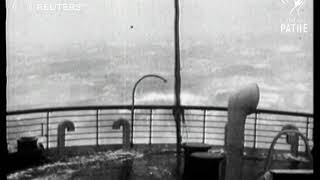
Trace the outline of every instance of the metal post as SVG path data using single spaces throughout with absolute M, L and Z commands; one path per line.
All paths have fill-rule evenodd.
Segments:
M 309 129 L 309 125 L 310 121 L 309 123 L 309 117 L 307 117 L 306 130 L 306 139 L 309 140 L 308 136 L 309 132 L 308 133 Z
M 43 125 L 45 124 L 41 123 L 41 136 L 44 136 L 44 126 Z
M 99 121 L 99 117 L 98 119 L 99 115 L 99 109 L 97 109 L 96 112 L 96 146 L 99 146 L 99 141 L 98 143 L 99 135 L 99 123 L 98 125 Z
M 46 148 L 48 151 L 49 147 L 49 112 L 50 114 L 49 110 L 46 114 Z
M 174 7 L 175 12 L 174 21 L 174 35 L 175 55 L 175 66 L 174 68 L 175 82 L 174 86 L 175 90 L 175 106 L 173 109 L 173 114 L 175 119 L 176 129 L 176 137 L 177 145 L 176 143 L 177 157 L 177 174 L 180 175 L 181 157 L 181 119 L 182 111 L 180 98 L 181 90 L 181 77 L 180 70 L 181 72 L 180 63 L 180 26 L 179 28 L 180 22 L 180 4 L 179 0 L 175 0 Z
M 255 113 L 254 126 L 254 134 L 253 147 L 254 151 L 256 148 L 256 138 L 257 134 L 256 136 L 257 128 L 257 113 Z
M 202 143 L 205 143 L 205 131 L 206 117 L 206 110 L 207 112 L 206 108 L 203 113 L 203 132 L 202 139 Z
M 131 114 L 131 128 L 130 143 L 130 148 L 133 148 L 133 134 L 134 128 L 133 130 L 134 126 L 134 98 L 133 99 L 132 97 L 132 101 Z M 134 93 L 133 92 L 133 97 L 134 97 Z
M 9 153 L 8 150 L 7 134 L 8 122 L 7 124 L 8 119 L 4 119 L 2 115 L 1 118 L 1 122 L 0 127 L 2 128 L 0 132 L 1 133 L 0 138 L 1 145 L 0 150 L 2 157 L 4 156 L 4 158 L 2 158 L 2 162 L 7 162 Z M 6 40 L 7 34 L 5 30 L 7 26 L 6 22 L 2 21 L 1 25 L 1 29 L 5 31 L 4 32 L 2 36 L 1 34 L 1 44 L 4 44 L 4 47 L 6 47 Z M 9 168 L 6 166 L 1 166 L 0 179 L 7 179 L 7 175 Z M 1 75 L 1 85 L 5 85 L 3 87 L 7 86 L 8 80 L 8 74 L 2 72 Z M 1 13 L 0 15 L 5 19 L 7 18 L 7 14 L 8 10 L 6 9 L 5 5 L 1 6 Z M 6 59 L 7 58 L 6 53 L 9 52 L 6 48 L 2 48 L 4 49 L 1 53 L 1 57 L 3 60 Z M 1 104 L 5 106 L 7 104 L 7 100 L 8 99 L 4 98 L 1 100 Z M 4 68 L 6 64 L 5 61 L 2 61 L 1 65 L 0 66 Z M 5 108 L 2 108 L 1 112 L 5 112 Z
M 153 144 L 152 143 L 152 113 L 153 113 L 152 109 L 150 109 L 150 113 L 149 124 L 149 145 Z

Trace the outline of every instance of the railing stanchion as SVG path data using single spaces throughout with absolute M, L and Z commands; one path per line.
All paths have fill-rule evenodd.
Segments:
M 51 112 L 47 111 L 46 114 L 46 148 L 48 151 L 49 147 L 49 113 Z
M 131 131 L 130 142 L 131 140 L 130 144 L 130 148 L 133 148 L 133 136 L 134 132 L 133 134 L 134 128 L 134 114 L 135 110 L 134 105 L 132 105 L 131 112 Z
M 309 117 L 307 117 L 306 130 L 306 138 L 309 142 L 309 136 L 308 138 L 309 130 L 309 125 L 310 121 L 309 123 Z
M 99 146 L 99 141 L 98 143 L 99 135 L 99 109 L 97 109 L 96 112 L 96 146 Z
M 41 123 L 41 136 L 44 136 L 44 126 L 43 125 L 45 124 Z
M 149 124 L 149 145 L 153 144 L 152 143 L 152 114 L 153 112 L 151 108 L 150 110 L 150 114 L 149 121 L 150 119 Z
M 253 147 L 254 151 L 256 148 L 256 144 L 257 130 L 257 112 L 255 113 L 254 124 L 254 134 Z
M 205 143 L 205 132 L 206 134 L 205 130 L 206 118 L 206 114 L 207 110 L 205 109 L 204 108 L 203 115 L 203 130 L 202 139 L 202 143 Z

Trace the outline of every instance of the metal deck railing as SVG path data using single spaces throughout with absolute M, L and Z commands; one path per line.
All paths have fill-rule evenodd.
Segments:
M 18 138 L 24 136 L 37 136 L 39 140 L 47 149 L 56 147 L 57 141 L 57 131 L 58 123 L 64 120 L 70 120 L 75 123 L 75 132 L 66 132 L 66 146 L 93 145 L 95 146 L 122 143 L 122 131 L 112 129 L 112 123 L 120 118 L 124 118 L 131 122 L 130 113 L 131 105 L 125 105 L 123 106 L 92 106 L 70 107 L 64 107 L 11 111 L 7 112 L 7 141 L 9 146 L 14 147 Z M 313 147 L 313 114 L 258 109 L 254 114 L 247 117 L 245 128 L 245 147 L 256 149 L 268 149 L 273 139 L 285 124 L 291 124 L 296 125 L 299 129 L 307 138 L 310 146 Z M 164 144 L 176 143 L 175 124 L 172 112 L 173 106 L 137 105 L 134 107 L 135 113 L 133 127 L 133 144 Z M 193 106 L 181 106 L 184 110 L 186 123 L 182 125 L 182 142 L 201 142 L 219 146 L 224 145 L 224 136 L 225 124 L 227 121 L 227 107 Z M 283 137 L 276 149 L 288 149 Z M 305 150 L 302 141 L 299 150 Z

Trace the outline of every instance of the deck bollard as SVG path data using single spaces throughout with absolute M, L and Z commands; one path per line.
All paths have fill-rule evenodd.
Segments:
M 60 123 L 59 123 L 57 131 L 58 131 L 57 136 L 57 149 L 59 154 L 61 153 L 63 148 L 64 148 L 65 144 L 65 129 L 67 129 L 67 131 L 74 131 L 75 129 L 74 123 L 72 121 L 66 120 L 64 121 Z
M 228 121 L 226 137 L 226 153 L 227 151 L 226 160 L 226 170 L 225 174 L 226 176 L 226 180 L 241 180 L 242 178 L 243 155 L 244 147 L 244 134 L 246 117 L 251 114 L 255 112 L 259 101 L 259 89 L 257 84 L 252 84 L 238 91 L 229 98 L 228 107 Z
M 190 158 L 192 153 L 197 152 L 208 152 L 208 151 L 212 146 L 208 144 L 200 143 L 184 143 L 183 142 L 182 147 L 184 150 L 184 164 L 183 177 L 182 175 L 183 180 L 191 180 L 195 178 L 191 176 L 197 175 L 197 174 L 193 169 L 199 165 L 191 163 L 190 162 Z
M 124 127 L 123 128 L 123 149 L 125 150 L 129 150 L 130 148 L 130 122 L 129 124 L 128 120 L 124 119 L 120 119 L 116 121 L 113 124 L 112 129 L 120 129 L 120 126 Z

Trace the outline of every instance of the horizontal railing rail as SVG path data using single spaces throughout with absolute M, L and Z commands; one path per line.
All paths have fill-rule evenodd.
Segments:
M 6 115 L 7 119 L 7 140 L 9 145 L 15 146 L 16 140 L 22 136 L 38 136 L 41 143 L 45 144 L 46 148 L 56 147 L 57 138 L 57 127 L 59 123 L 64 120 L 69 120 L 73 121 L 76 127 L 75 132 L 66 132 L 66 145 L 70 146 L 82 144 L 87 145 L 120 144 L 122 135 L 121 131 L 112 129 L 112 123 L 120 118 L 125 118 L 131 123 L 130 113 L 131 109 L 131 105 L 116 105 L 112 106 L 97 106 L 65 107 L 45 108 L 25 110 L 7 111 Z M 285 124 L 291 124 L 296 125 L 299 129 L 307 138 L 311 146 L 313 146 L 313 141 L 312 137 L 313 129 L 313 114 L 309 113 L 281 111 L 259 109 L 247 118 L 245 132 L 245 147 L 267 149 L 270 145 L 272 140 Z M 135 114 L 133 124 L 133 144 L 140 144 L 175 143 L 175 125 L 172 110 L 173 106 L 159 105 L 134 105 Z M 183 106 L 186 122 L 182 126 L 182 136 L 184 142 L 193 141 L 207 143 L 220 146 L 224 144 L 224 128 L 227 121 L 227 107 L 201 106 Z M 284 138 L 278 142 L 280 146 L 275 148 L 286 148 L 286 144 Z M 303 150 L 303 147 L 299 149 Z
M 64 107 L 44 108 L 40 108 L 25 110 L 20 110 L 8 111 L 7 110 L 6 115 L 16 115 L 20 114 L 39 113 L 47 112 L 60 111 L 77 111 L 94 110 L 101 109 L 99 110 L 108 109 L 126 109 L 130 110 L 131 109 L 131 105 L 110 105 L 108 106 L 72 106 Z M 262 109 L 258 109 L 257 108 L 256 113 L 274 114 L 283 115 L 296 116 L 300 116 L 313 117 L 313 113 L 298 112 L 286 111 L 272 110 Z M 216 106 L 180 106 L 184 109 L 201 110 L 205 109 L 208 110 L 224 111 L 227 111 L 228 107 Z M 174 107 L 171 105 L 134 105 L 135 110 L 136 109 L 171 109 Z

